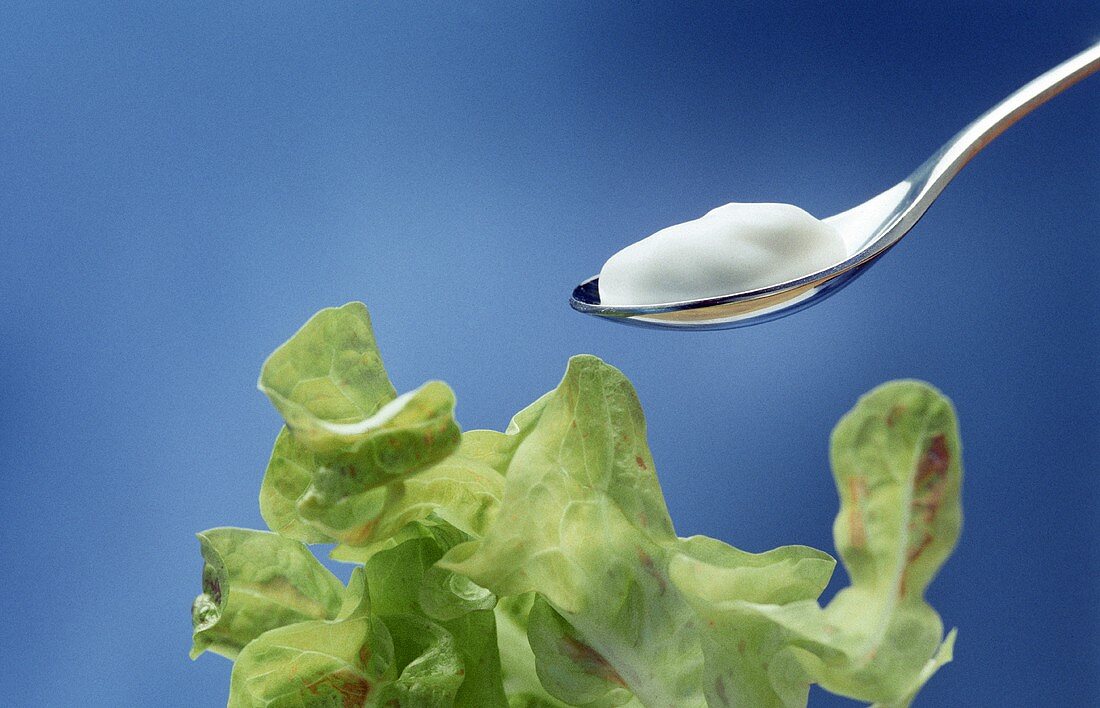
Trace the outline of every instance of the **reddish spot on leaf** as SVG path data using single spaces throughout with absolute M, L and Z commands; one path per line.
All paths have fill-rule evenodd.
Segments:
M 914 492 L 911 506 L 913 514 L 909 526 L 910 542 L 907 549 L 906 566 L 902 573 L 899 583 L 899 593 L 903 598 L 907 592 L 908 568 L 934 543 L 933 525 L 946 491 L 947 475 L 951 459 L 945 436 L 941 434 L 934 437 L 918 462 L 917 471 L 914 481 Z
M 365 678 L 347 669 L 342 669 L 324 676 L 311 684 L 307 684 L 303 687 L 314 695 L 319 695 L 320 688 L 328 686 L 340 695 L 342 708 L 360 708 L 365 705 L 373 685 Z
M 861 476 L 850 476 L 848 480 L 848 488 L 850 499 L 849 517 L 848 521 L 849 529 L 849 544 L 855 548 L 863 548 L 866 543 L 866 530 L 863 515 L 863 501 L 867 495 L 867 488 L 866 479 Z
M 378 524 L 378 519 L 376 518 L 367 522 L 356 529 L 351 530 L 343 537 L 344 542 L 350 545 L 361 545 L 371 538 Z
M 618 673 L 602 655 L 592 647 L 574 638 L 566 636 L 562 638 L 562 646 L 567 656 L 585 672 L 621 686 L 626 687 L 626 683 Z
M 635 456 L 635 461 L 640 470 L 644 470 L 648 469 L 645 462 L 641 456 Z
M 893 427 L 902 414 L 906 411 L 906 407 L 900 404 L 892 407 L 888 413 L 886 419 L 886 425 L 889 427 Z
M 643 550 L 639 548 L 639 559 L 644 570 L 657 581 L 659 588 L 659 592 L 663 595 L 667 590 L 667 582 L 650 555 Z
M 222 592 L 219 579 L 215 576 L 211 576 L 207 584 L 206 592 L 213 599 L 215 603 L 220 604 L 222 597 Z
M 946 474 L 950 461 L 950 453 L 947 447 L 945 436 L 941 434 L 934 437 L 928 448 L 918 464 L 918 472 L 915 482 L 916 488 L 931 480 L 942 477 Z
M 920 541 L 916 546 L 909 549 L 907 556 L 907 563 L 913 563 L 933 541 L 933 537 L 931 533 L 925 532 Z
M 716 694 L 723 705 L 729 705 L 729 700 L 725 689 L 724 682 L 721 676 L 718 676 L 715 682 L 715 690 Z
M 737 649 L 739 654 L 744 656 L 746 649 L 746 642 L 743 638 L 738 642 Z

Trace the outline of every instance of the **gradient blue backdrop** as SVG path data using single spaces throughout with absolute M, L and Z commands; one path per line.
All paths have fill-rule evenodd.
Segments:
M 1084 706 L 1098 703 L 1098 498 L 1100 78 L 1085 81 L 1008 132 L 971 164 L 905 241 L 858 283 L 820 307 L 758 329 L 692 334 L 641 331 L 583 317 L 566 307 L 570 288 L 629 241 L 730 200 L 794 202 L 824 217 L 893 185 L 959 128 L 1016 87 L 1100 36 L 1100 9 L 1093 2 L 864 5 L 729 3 L 376 2 L 354 3 L 42 3 L 0 9 L 0 547 L 5 610 L 0 638 L 0 704 L 15 706 L 215 706 L 225 701 L 231 663 L 213 655 L 189 662 L 189 606 L 201 579 L 196 530 L 226 524 L 259 527 L 256 493 L 279 419 L 252 385 L 262 359 L 317 309 L 358 298 L 369 304 L 390 373 L 401 390 L 438 376 L 454 386 L 464 427 L 502 427 L 513 412 L 556 384 L 569 354 L 592 351 L 631 376 L 648 411 L 654 456 L 680 535 L 706 533 L 755 551 L 794 541 L 830 550 L 836 499 L 826 461 L 827 436 L 835 420 L 865 390 L 891 377 L 924 377 L 955 398 L 964 434 L 966 525 L 960 546 L 929 594 L 948 625 L 960 627 L 956 661 L 934 678 L 921 706 Z M 848 704 L 816 691 L 814 705 Z

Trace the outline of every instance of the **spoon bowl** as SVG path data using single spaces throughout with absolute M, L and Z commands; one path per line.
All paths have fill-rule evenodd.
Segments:
M 1011 125 L 1068 87 L 1100 69 L 1100 42 L 1027 83 L 962 130 L 900 183 L 852 209 L 823 220 L 838 231 L 849 255 L 845 260 L 823 270 L 777 284 L 716 297 L 641 306 L 613 306 L 601 304 L 598 277 L 589 278 L 574 289 L 569 303 L 577 311 L 632 325 L 668 329 L 727 329 L 764 323 L 792 314 L 819 302 L 851 282 L 911 230 L 950 181 L 961 171 L 968 161 Z

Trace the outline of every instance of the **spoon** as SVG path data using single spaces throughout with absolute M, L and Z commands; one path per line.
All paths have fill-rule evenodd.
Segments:
M 628 324 L 665 329 L 726 329 L 764 323 L 796 312 L 819 302 L 844 287 L 895 244 L 915 225 L 944 188 L 976 154 L 1015 122 L 1067 88 L 1100 69 L 1100 42 L 1029 82 L 963 129 L 900 183 L 860 205 L 824 220 L 838 231 L 850 256 L 840 263 L 823 270 L 777 284 L 716 297 L 641 306 L 610 306 L 601 304 L 598 277 L 589 278 L 575 288 L 569 301 L 574 310 Z

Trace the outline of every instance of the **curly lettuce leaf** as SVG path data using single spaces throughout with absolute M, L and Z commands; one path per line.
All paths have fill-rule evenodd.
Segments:
M 920 382 L 902 381 L 883 385 L 862 398 L 839 423 L 832 438 L 832 463 L 842 504 L 834 528 L 836 545 L 852 581 L 824 609 L 811 599 L 782 603 L 771 600 L 754 600 L 701 587 L 698 578 L 675 576 L 675 581 L 693 590 L 693 604 L 714 630 L 705 645 L 711 681 L 735 682 L 743 670 L 742 652 L 730 652 L 731 640 L 750 629 L 768 641 L 756 661 L 757 669 L 767 668 L 766 700 L 756 700 L 759 705 L 805 705 L 800 685 L 814 682 L 835 693 L 886 705 L 905 705 L 938 667 L 950 660 L 953 634 L 944 642 L 940 616 L 924 601 L 923 592 L 953 548 L 962 526 L 959 496 L 961 477 L 960 448 L 955 417 L 949 401 L 936 390 Z
M 336 541 L 351 546 L 369 545 L 380 533 L 388 535 L 412 519 L 429 504 L 402 504 L 408 495 L 403 481 L 447 458 L 460 445 L 460 432 L 453 415 L 454 395 L 447 385 L 435 381 L 397 397 L 382 364 L 365 307 L 360 302 L 321 311 L 265 361 L 258 384 L 286 420 L 287 430 L 277 439 L 261 491 L 261 510 L 271 529 L 306 542 Z M 474 475 L 457 475 L 463 484 L 471 482 Z M 388 528 L 379 528 L 386 519 L 393 520 Z M 448 479 L 443 470 L 434 477 Z M 396 505 L 398 513 L 385 513 Z M 447 503 L 444 496 L 436 506 Z
M 231 674 L 229 708 L 311 708 L 317 706 L 353 706 L 380 705 L 378 697 L 396 679 L 393 642 L 385 625 L 372 615 L 369 593 L 363 572 L 357 568 L 353 573 L 342 609 L 333 620 L 311 620 L 268 631 L 247 645 L 238 657 Z
M 769 663 L 776 652 L 785 647 L 784 636 L 772 624 L 750 613 L 730 608 L 733 600 L 781 605 L 795 602 L 816 600 L 827 585 L 836 561 L 826 553 L 803 546 L 788 546 L 757 554 L 740 551 L 708 537 L 693 537 L 681 541 L 669 567 L 670 579 L 697 613 L 705 662 L 703 688 L 709 706 L 752 706 L 761 708 L 806 705 L 810 685 L 801 674 L 769 677 Z
M 308 544 L 332 542 L 332 538 L 308 523 L 298 514 L 297 503 L 310 487 L 314 472 L 320 465 L 312 451 L 302 445 L 296 443 L 289 429 L 284 426 L 276 439 L 262 484 L 259 498 L 261 515 L 271 530 L 279 534 Z
M 468 537 L 444 523 L 427 526 L 427 533 L 375 554 L 364 567 L 371 589 L 379 599 L 374 611 L 393 629 L 403 675 L 417 685 L 410 695 L 434 692 L 441 705 L 446 694 L 456 705 L 493 707 L 506 705 L 502 684 L 493 610 L 495 599 L 489 592 L 475 586 L 467 579 L 451 584 L 451 574 L 433 567 L 446 551 Z M 434 616 L 431 610 L 445 608 L 445 617 Z M 423 601 L 427 596 L 432 600 L 427 607 Z M 403 691 L 400 685 L 393 690 Z
M 269 630 L 302 621 L 335 617 L 340 608 L 344 589 L 339 580 L 323 567 L 310 551 L 300 542 L 271 533 L 226 527 L 207 530 L 198 535 L 204 560 L 203 591 L 193 602 L 192 614 L 194 629 L 192 659 L 209 650 L 232 659 L 251 641 Z
M 323 452 L 338 451 L 355 440 L 355 435 L 342 435 L 330 426 L 356 423 L 372 416 L 396 397 L 396 392 L 386 373 L 375 339 L 366 307 L 357 301 L 340 307 L 323 309 L 308 320 L 295 335 L 277 349 L 263 364 L 258 385 L 295 432 L 296 438 L 311 448 Z
M 467 453 L 471 433 L 466 433 L 457 452 L 418 473 L 356 498 L 361 505 L 356 518 L 364 519 L 369 526 L 364 543 L 354 538 L 357 543 L 346 542 L 337 546 L 331 554 L 334 559 L 351 562 L 365 562 L 390 539 L 409 524 L 434 515 L 469 535 L 481 535 L 496 515 L 503 492 L 503 477 L 495 469 Z
M 349 453 L 317 459 L 322 463 L 314 470 L 311 484 L 296 503 L 297 513 L 308 524 L 347 545 L 364 545 L 377 535 L 379 521 L 385 508 L 394 504 L 393 496 L 403 496 L 405 479 L 432 466 L 449 456 L 460 444 L 460 433 L 453 417 L 454 395 L 444 383 L 430 382 L 418 390 L 397 398 L 372 417 L 356 425 L 363 435 Z
M 536 419 L 543 403 L 541 399 L 514 416 L 504 433 L 488 430 L 474 430 L 463 433 L 459 449 L 448 457 L 416 475 L 411 475 L 381 490 L 373 490 L 377 510 L 371 518 L 376 521 L 367 542 L 359 545 L 339 544 L 330 555 L 336 560 L 365 563 L 379 550 L 395 545 L 390 541 L 413 523 L 434 515 L 466 534 L 475 537 L 482 537 L 495 518 L 503 496 L 504 475 L 515 451 L 530 429 L 529 422 Z
M 264 362 L 258 385 L 283 416 L 296 442 L 316 453 L 323 462 L 322 469 L 330 471 L 320 483 L 328 493 L 344 495 L 364 491 L 442 459 L 458 445 L 459 430 L 453 418 L 454 396 L 443 382 L 429 382 L 417 390 L 396 396 L 378 353 L 366 308 L 360 303 L 352 303 L 320 311 Z
M 534 592 L 524 595 L 500 598 L 494 610 L 500 655 L 501 675 L 509 708 L 570 708 L 568 704 L 556 698 L 545 690 L 538 674 L 537 663 L 528 635 L 528 619 L 531 608 L 537 596 Z
M 589 706 L 593 708 L 612 708 L 636 702 L 624 680 L 605 658 L 597 652 L 579 636 L 576 630 L 541 597 L 535 596 L 528 618 L 527 637 L 536 660 L 535 665 L 539 680 L 549 693 L 573 705 Z
M 947 635 L 936 653 L 926 664 L 920 673 L 916 682 L 903 697 L 889 704 L 881 703 L 875 703 L 871 708 L 909 708 L 919 691 L 932 677 L 942 667 L 953 660 L 953 655 L 955 640 L 957 633 L 957 629 L 952 629 Z
M 577 672 L 592 671 L 621 685 L 645 704 L 688 706 L 705 704 L 697 683 L 703 660 L 691 609 L 668 583 L 666 563 L 677 540 L 655 476 L 645 437 L 645 422 L 633 388 L 619 371 L 588 355 L 571 358 L 565 377 L 557 389 L 542 399 L 538 410 L 524 422 L 531 428 L 516 450 L 507 469 L 502 507 L 484 538 L 454 548 L 439 565 L 466 576 L 500 596 L 537 592 L 571 628 L 570 639 L 576 642 L 575 662 Z M 576 697 L 567 691 L 544 683 L 545 688 L 565 703 Z
M 416 391 L 395 397 L 378 353 L 366 310 L 359 302 L 320 311 L 265 362 L 259 383 L 288 424 L 276 441 L 261 490 L 261 513 L 272 530 L 307 543 L 337 542 L 333 558 L 363 563 L 406 526 L 434 514 L 470 535 L 481 535 L 494 517 L 504 489 L 502 475 L 525 430 L 524 421 L 538 416 L 540 401 L 515 416 L 506 433 L 483 430 L 460 435 L 453 417 L 454 395 L 442 382 L 430 382 Z
M 259 385 L 287 421 L 275 444 L 260 493 L 261 513 L 275 534 L 220 528 L 203 533 L 204 592 L 194 603 L 195 656 L 207 649 L 235 658 L 230 706 L 362 705 L 528 707 L 589 706 L 805 706 L 810 683 L 887 708 L 904 708 L 952 654 L 954 642 L 922 595 L 959 536 L 959 445 L 951 406 L 937 391 L 916 382 L 891 383 L 867 395 L 833 432 L 832 460 L 842 504 L 833 532 L 852 583 L 823 608 L 817 601 L 836 564 L 826 553 L 794 545 L 755 555 L 706 537 L 676 538 L 645 441 L 645 420 L 633 389 L 620 372 L 589 355 L 572 358 L 561 384 L 515 416 L 506 431 L 458 431 L 452 391 L 439 381 L 398 397 L 382 365 L 365 307 L 351 303 L 319 312 L 265 362 Z M 337 542 L 332 557 L 362 564 L 345 591 L 302 543 Z

